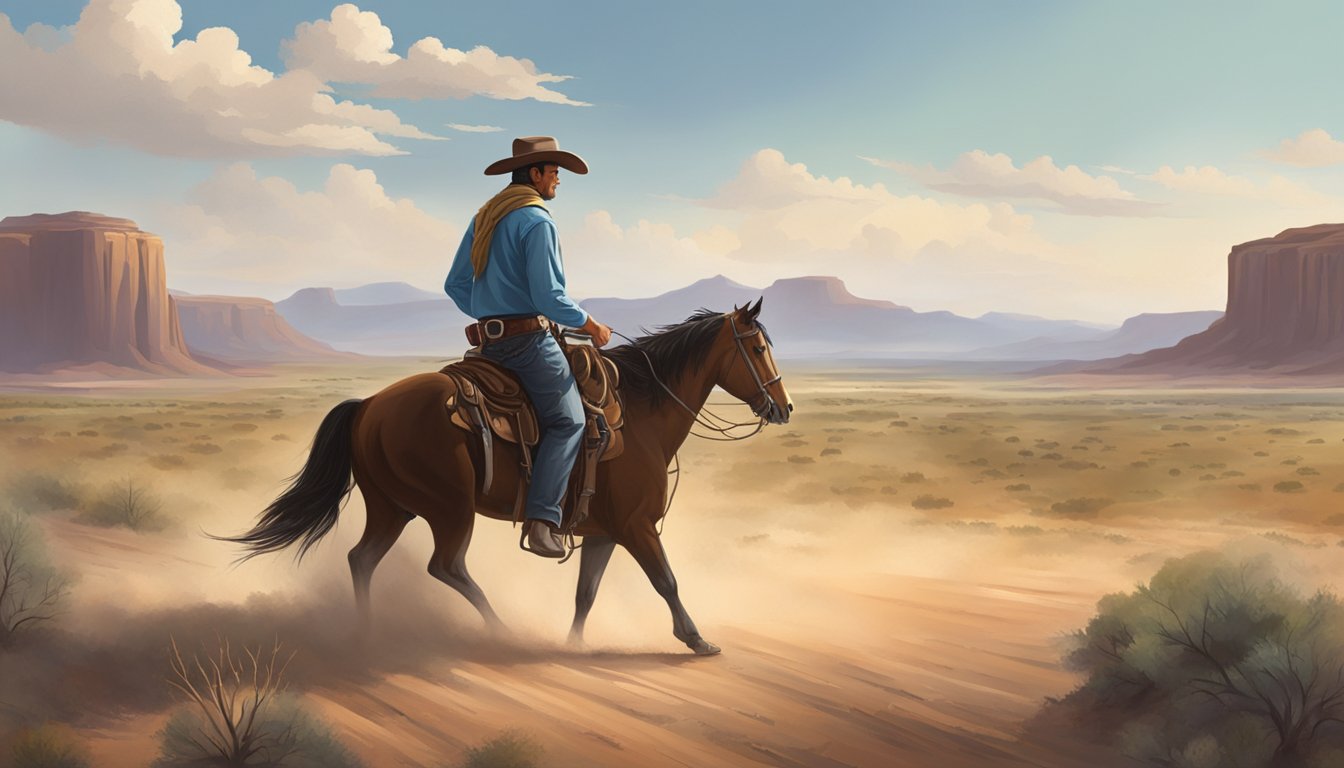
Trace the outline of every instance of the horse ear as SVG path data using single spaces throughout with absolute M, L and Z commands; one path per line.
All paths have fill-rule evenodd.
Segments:
M 750 306 L 747 312 L 747 316 L 751 319 L 755 319 L 760 313 L 763 301 L 763 296 L 757 299 L 758 300 L 754 306 Z

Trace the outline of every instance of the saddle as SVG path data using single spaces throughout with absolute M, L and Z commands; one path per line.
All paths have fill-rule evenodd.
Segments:
M 517 376 L 473 349 L 459 362 L 443 367 L 439 372 L 453 380 L 455 392 L 445 402 L 453 424 L 478 436 L 482 442 L 484 463 L 481 494 L 488 494 L 493 484 L 494 442 L 517 445 L 521 469 L 513 516 L 514 522 L 521 522 L 532 471 L 532 452 L 541 437 L 535 412 Z M 619 381 L 617 367 L 582 336 L 574 342 L 565 334 L 556 334 L 572 370 L 584 407 L 586 418 L 583 443 L 570 478 L 561 530 L 567 534 L 587 518 L 589 501 L 595 491 L 597 465 L 622 453 L 623 407 L 618 387 Z

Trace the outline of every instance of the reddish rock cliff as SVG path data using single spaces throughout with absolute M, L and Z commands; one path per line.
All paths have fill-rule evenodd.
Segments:
M 1118 358 L 1087 369 L 1091 372 L 1124 373 L 1172 372 L 1192 373 L 1204 370 L 1240 370 L 1271 369 L 1279 373 L 1323 373 L 1344 372 L 1344 224 L 1326 224 L 1286 230 L 1277 236 L 1236 245 L 1228 256 L 1229 276 L 1226 315 L 1203 332 L 1184 339 L 1175 346 L 1125 358 Z
M 185 338 L 192 351 L 199 355 L 230 362 L 278 362 L 344 358 L 355 359 L 356 355 L 338 351 L 297 331 L 279 314 L 271 301 L 257 298 L 214 296 L 181 296 L 175 298 Z
M 140 230 L 132 221 L 81 212 L 8 218 L 0 222 L 0 371 L 41 371 L 70 366 L 101 363 L 162 374 L 214 372 L 191 358 L 183 339 L 173 299 L 166 288 L 162 240 Z

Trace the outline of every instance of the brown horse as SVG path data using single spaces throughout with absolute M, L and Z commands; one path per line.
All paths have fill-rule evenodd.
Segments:
M 368 516 L 363 536 L 349 554 L 358 610 L 366 628 L 370 620 L 369 590 L 373 571 L 412 518 L 422 516 L 431 528 L 435 546 L 428 572 L 465 596 L 494 630 L 503 628 L 488 600 L 468 572 L 465 561 L 476 513 L 502 520 L 512 519 L 519 469 L 517 446 L 496 444 L 494 462 L 497 475 L 488 494 L 480 494 L 484 450 L 478 437 L 452 424 L 445 404 L 450 391 L 448 377 L 436 372 L 406 377 L 367 399 L 345 401 L 330 411 L 318 429 L 308 461 L 289 487 L 264 511 L 250 532 L 226 539 L 244 545 L 250 557 L 300 543 L 300 557 L 332 528 L 353 485 L 360 487 Z M 583 539 L 571 642 L 581 642 L 585 621 L 616 543 L 631 553 L 672 611 L 674 635 L 699 655 L 718 653 L 719 648 L 703 639 L 682 604 L 656 526 L 665 511 L 669 466 L 716 385 L 749 405 L 762 422 L 786 423 L 793 406 L 779 376 L 767 333 L 757 321 L 762 302 L 722 314 L 703 310 L 684 321 L 605 352 L 618 366 L 625 409 L 624 452 L 599 466 L 598 483 L 588 519 L 574 532 Z

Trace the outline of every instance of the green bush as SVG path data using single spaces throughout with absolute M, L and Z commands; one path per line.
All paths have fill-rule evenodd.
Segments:
M 1069 667 L 1086 675 L 1084 685 L 1054 705 L 1086 722 L 1102 724 L 1127 754 L 1154 764 L 1176 766 L 1245 767 L 1310 765 L 1344 743 L 1344 605 L 1324 591 L 1305 598 L 1279 580 L 1268 558 L 1234 560 L 1216 553 L 1201 553 L 1167 562 L 1149 582 L 1128 594 L 1110 594 L 1099 602 L 1097 615 L 1073 637 L 1074 646 L 1065 659 Z
M 135 531 L 160 530 L 163 526 L 160 500 L 153 491 L 132 479 L 127 479 L 121 483 L 109 486 L 86 509 L 79 517 L 80 522 L 106 527 L 125 527 Z
M 48 724 L 35 729 L 22 731 L 14 738 L 9 764 L 14 768 L 87 768 L 90 764 L 87 751 L 70 728 Z
M 88 489 L 84 484 L 49 473 L 27 473 L 11 480 L 6 485 L 5 490 L 11 504 L 20 511 L 35 514 L 59 510 L 73 510 L 79 508 L 88 494 Z
M 545 750 L 540 745 L 520 731 L 509 730 L 480 746 L 468 750 L 459 768 L 536 768 Z
M 201 735 L 211 727 L 198 712 L 186 707 L 174 713 L 160 733 L 160 753 L 152 768 L 200 768 L 246 766 L 281 768 L 363 768 L 363 763 L 343 744 L 327 724 L 310 714 L 294 698 L 282 697 L 274 701 L 259 714 L 256 724 L 256 751 L 239 762 L 234 762 L 210 748 Z
M 58 616 L 69 593 L 69 582 L 63 573 L 52 567 L 47 562 L 40 529 L 33 525 L 28 517 L 0 510 L 0 651 L 12 645 L 20 633 L 34 629 L 53 620 Z

